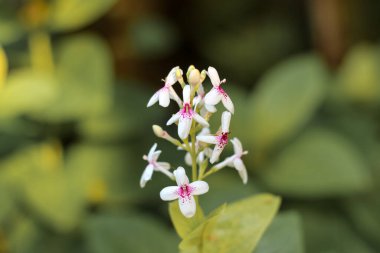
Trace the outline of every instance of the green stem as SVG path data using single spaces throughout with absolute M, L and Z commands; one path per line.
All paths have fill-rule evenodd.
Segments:
M 193 121 L 190 133 L 191 141 L 192 142 L 190 154 L 191 154 L 192 162 L 192 179 L 193 181 L 197 180 L 197 157 L 195 145 L 196 140 L 195 133 L 196 135 L 195 126 L 195 121 Z

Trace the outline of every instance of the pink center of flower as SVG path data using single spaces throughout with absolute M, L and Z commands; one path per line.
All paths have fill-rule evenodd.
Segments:
M 193 109 L 192 111 L 191 107 L 189 103 L 185 103 L 181 111 L 181 116 L 184 118 L 192 118 L 193 114 Z
M 227 97 L 227 93 L 225 92 L 221 86 L 220 84 L 216 89 L 217 89 L 218 93 L 225 97 L 226 98 Z
M 228 132 L 222 132 L 220 136 L 219 134 L 217 137 L 219 147 L 222 148 L 226 145 L 227 145 L 228 141 Z
M 191 194 L 194 190 L 194 188 L 187 184 L 185 184 L 183 185 L 178 187 L 178 194 L 183 202 L 187 199 L 190 200 L 191 196 L 192 196 Z

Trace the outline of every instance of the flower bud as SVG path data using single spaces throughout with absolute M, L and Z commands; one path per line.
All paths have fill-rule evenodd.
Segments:
M 164 131 L 161 127 L 157 125 L 154 125 L 152 126 L 153 130 L 154 133 L 157 137 L 162 138 L 165 136 L 166 132 L 167 131 Z
M 190 85 L 195 86 L 200 83 L 201 77 L 201 75 L 198 69 L 193 69 L 190 73 L 188 78 L 188 82 Z
M 176 77 L 177 81 L 181 84 L 182 87 L 185 85 L 182 74 L 183 74 L 182 70 L 178 68 L 176 71 Z
M 201 74 L 200 75 L 200 81 L 201 83 L 206 79 L 207 75 L 207 71 L 206 70 L 202 70 Z
M 188 78 L 189 78 L 190 72 L 196 68 L 192 65 L 190 65 L 187 71 L 186 76 Z

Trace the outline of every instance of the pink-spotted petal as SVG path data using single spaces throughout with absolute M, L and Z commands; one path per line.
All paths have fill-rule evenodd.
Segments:
M 220 80 L 217 70 L 213 67 L 210 66 L 208 69 L 207 73 L 214 87 L 216 87 L 220 85 Z
M 209 186 L 207 182 L 203 181 L 195 181 L 189 184 L 191 185 L 192 190 L 191 194 L 194 195 L 201 195 L 209 191 Z
M 243 162 L 240 158 L 235 158 L 233 162 L 235 167 L 239 174 L 242 179 L 243 183 L 246 184 L 248 180 L 248 177 L 246 168 Z
M 177 114 L 173 114 L 171 118 L 167 121 L 166 125 L 170 125 L 179 120 L 180 116 L 180 112 L 175 113 Z
M 233 145 L 234 151 L 235 154 L 241 156 L 243 153 L 243 148 L 241 143 L 239 139 L 237 138 L 233 138 L 231 141 Z
M 195 121 L 196 121 L 200 124 L 205 127 L 209 127 L 209 123 L 202 117 L 197 113 L 194 112 L 193 117 Z
M 169 89 L 164 87 L 165 88 L 162 88 L 159 92 L 159 105 L 163 107 L 168 107 L 169 103 L 170 105 L 170 100 Z
M 154 168 L 152 164 L 149 164 L 145 169 L 141 177 L 140 182 L 140 186 L 141 188 L 145 187 L 147 181 L 151 180 L 151 179 L 153 172 Z
M 221 126 L 222 132 L 227 133 L 229 132 L 229 129 L 231 117 L 231 113 L 226 111 L 225 110 L 222 114 L 221 121 Z
M 190 101 L 190 97 L 191 93 L 190 95 L 191 92 L 190 85 L 185 85 L 184 89 L 183 90 L 183 103 L 188 103 L 189 105 Z
M 148 102 L 147 107 L 149 107 L 153 105 L 158 101 L 159 97 L 159 91 L 157 91 L 150 99 Z
M 223 97 L 222 95 L 222 102 L 225 108 L 233 114 L 234 112 L 234 106 L 232 101 L 228 95 L 226 93 Z
M 222 98 L 222 96 L 216 88 L 212 88 L 206 95 L 204 99 L 205 104 L 210 105 L 215 105 L 219 103 Z
M 162 200 L 167 201 L 171 201 L 177 199 L 179 197 L 178 192 L 178 187 L 176 186 L 170 186 L 163 188 L 160 192 L 160 196 Z
M 181 197 L 178 199 L 180 210 L 182 213 L 186 218 L 190 218 L 194 216 L 196 212 L 196 205 L 194 197 L 190 195 L 190 196 L 182 198 Z
M 177 81 L 176 72 L 179 68 L 179 66 L 175 66 L 177 67 L 172 68 L 165 80 L 165 86 L 171 86 Z M 182 71 L 181 72 L 182 74 Z
M 224 148 L 224 146 L 216 145 L 215 146 L 211 156 L 210 161 L 211 164 L 215 163 L 219 158 L 220 155 Z
M 189 180 L 183 167 L 179 167 L 173 172 L 178 186 L 186 185 L 189 184 Z
M 210 135 L 201 135 L 203 136 L 198 136 L 195 138 L 199 141 L 211 144 L 217 144 L 218 142 L 218 140 L 216 136 Z
M 191 127 L 192 122 L 192 118 L 185 117 L 181 117 L 179 118 L 178 131 L 178 136 L 182 139 L 186 139 L 188 137 Z

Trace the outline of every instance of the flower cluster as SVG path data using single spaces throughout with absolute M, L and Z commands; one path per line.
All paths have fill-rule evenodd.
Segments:
M 226 79 L 220 80 L 217 70 L 211 67 L 201 72 L 193 66 L 190 66 L 186 75 L 188 84 L 184 82 L 183 71 L 178 67 L 174 67 L 164 80 L 164 86 L 157 91 L 148 102 L 147 107 L 152 106 L 158 102 L 161 107 L 168 107 L 173 99 L 178 105 L 180 109 L 167 120 L 167 126 L 177 124 L 178 139 L 173 137 L 158 125 L 152 126 L 155 135 L 172 143 L 180 150 L 186 151 L 185 158 L 185 163 L 191 167 L 193 183 L 190 183 L 184 167 L 178 167 L 174 172 L 170 172 L 171 167 L 169 163 L 157 161 L 161 151 L 156 149 L 158 144 L 153 145 L 148 154 L 143 157 L 148 163 L 141 177 L 140 186 L 144 187 L 152 177 L 154 171 L 161 172 L 176 182 L 178 186 L 168 186 L 161 190 L 160 195 L 161 199 L 167 201 L 178 199 L 180 210 L 185 217 L 190 218 L 196 213 L 197 200 L 193 197 L 208 192 L 209 186 L 203 179 L 227 166 L 236 168 L 244 184 L 248 181 L 246 168 L 241 158 L 246 154 L 239 139 L 235 138 L 231 140 L 235 153 L 217 164 L 222 151 L 229 142 L 231 116 L 234 112 L 234 106 L 232 101 L 221 85 L 226 83 Z M 214 134 L 210 133 L 209 119 L 217 110 L 216 106 L 221 101 L 226 110 L 222 112 L 220 129 Z M 206 95 L 203 84 L 207 76 L 211 79 L 212 87 Z M 178 82 L 182 89 L 182 100 L 177 94 L 173 87 Z M 209 145 L 214 145 L 213 149 Z

